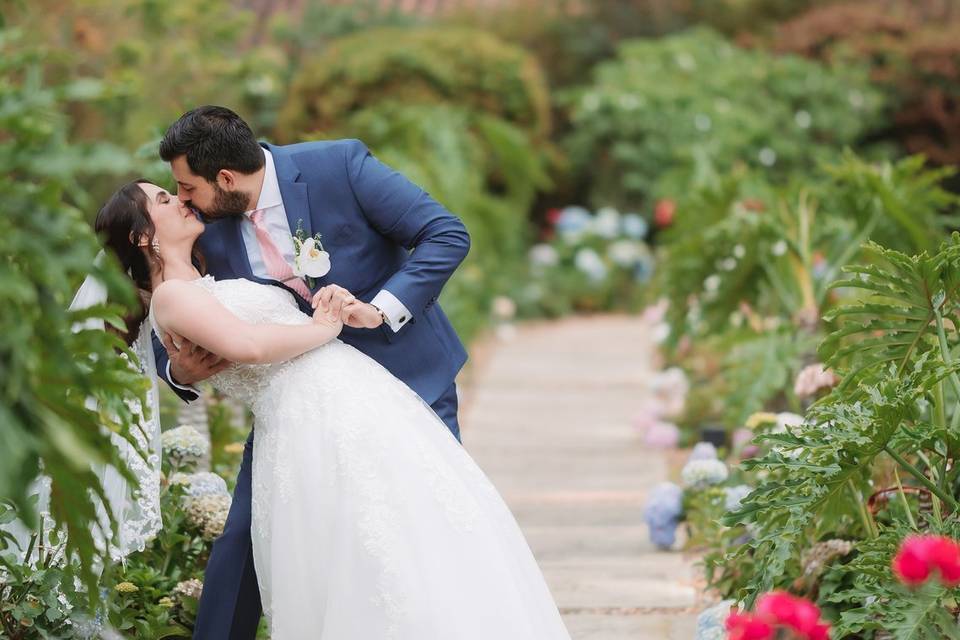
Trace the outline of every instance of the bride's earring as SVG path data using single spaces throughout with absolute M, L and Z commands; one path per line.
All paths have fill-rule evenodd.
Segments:
M 151 243 L 151 248 L 154 254 L 155 253 L 158 257 L 160 254 L 160 245 L 158 240 L 157 239 L 153 239 Z

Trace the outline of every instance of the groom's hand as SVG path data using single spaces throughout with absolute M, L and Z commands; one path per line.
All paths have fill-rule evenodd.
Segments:
M 348 306 L 344 307 L 342 316 L 345 325 L 356 328 L 363 328 L 372 329 L 380 326 L 383 322 L 383 317 L 379 309 L 371 304 L 358 301 Z
M 170 374 L 176 383 L 183 385 L 190 385 L 208 378 L 231 365 L 232 363 L 196 345 L 185 338 L 179 337 L 179 349 L 174 343 L 169 333 L 164 333 L 162 341 L 167 351 L 170 362 Z

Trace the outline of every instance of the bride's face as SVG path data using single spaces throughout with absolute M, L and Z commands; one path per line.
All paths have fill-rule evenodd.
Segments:
M 148 202 L 147 207 L 149 216 L 155 228 L 154 238 L 163 246 L 176 246 L 182 244 L 192 245 L 198 236 L 203 233 L 205 226 L 192 211 L 181 203 L 179 199 L 160 187 L 149 183 L 141 183 L 140 187 L 147 197 Z

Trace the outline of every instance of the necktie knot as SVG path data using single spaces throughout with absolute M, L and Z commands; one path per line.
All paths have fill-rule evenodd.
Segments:
M 252 211 L 250 215 L 251 222 L 256 226 L 259 227 L 262 225 L 263 218 L 265 211 L 261 209 L 257 209 Z

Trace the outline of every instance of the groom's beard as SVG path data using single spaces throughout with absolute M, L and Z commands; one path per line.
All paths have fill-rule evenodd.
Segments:
M 214 185 L 215 192 L 214 203 L 209 209 L 203 210 L 196 209 L 202 218 L 213 220 L 229 217 L 241 216 L 246 212 L 251 195 L 250 193 L 238 191 L 227 191 L 220 188 L 219 185 Z

